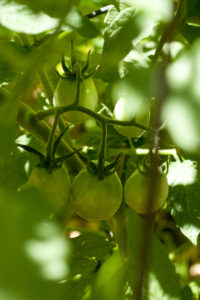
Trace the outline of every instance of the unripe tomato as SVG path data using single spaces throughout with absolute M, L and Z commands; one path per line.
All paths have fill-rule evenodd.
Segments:
M 95 220 L 104 220 L 109 218 L 113 216 L 119 208 L 122 200 L 122 184 L 116 172 L 111 175 L 107 175 L 101 180 L 95 175 L 90 173 L 86 170 L 82 170 L 77 176 L 74 180 L 72 184 L 71 195 L 71 201 L 74 208 L 77 214 L 83 218 L 90 221 Z
M 73 103 L 75 99 L 77 90 L 77 81 L 75 80 L 68 80 L 60 79 L 60 80 L 56 89 L 54 99 L 54 105 L 57 106 L 64 106 L 69 105 Z M 87 78 L 89 79 L 83 79 L 80 84 L 79 105 L 80 105 L 89 109 L 94 110 L 96 109 L 98 102 L 98 97 L 96 88 L 94 82 L 92 78 Z M 88 115 L 81 112 L 74 111 L 70 111 L 63 114 L 64 119 L 69 122 L 74 124 L 78 124 L 81 123 L 90 118 Z
M 65 204 L 68 200 L 69 199 L 70 185 L 70 177 L 67 171 L 63 168 L 59 168 L 53 169 L 52 173 L 48 173 L 48 171 L 44 168 L 35 167 L 32 171 L 26 184 L 22 186 L 22 189 L 32 188 L 36 188 L 39 192 L 47 198 L 51 206 L 55 211 L 59 211 Z
M 121 121 L 130 121 L 134 119 L 135 119 L 135 121 L 142 125 L 147 126 L 149 125 L 150 115 L 150 106 L 148 102 L 140 108 L 138 108 L 138 113 L 136 107 L 134 107 L 134 102 L 132 102 L 128 101 L 123 98 L 119 98 L 115 106 L 113 115 L 114 119 Z M 114 125 L 115 129 L 122 135 L 126 136 L 135 137 L 139 136 L 144 130 L 143 129 L 132 126 L 126 126 Z
M 148 213 L 147 209 L 148 205 L 148 192 L 150 184 L 150 179 L 149 175 L 141 174 L 137 169 L 128 179 L 125 184 L 124 191 L 125 200 L 130 207 L 138 213 L 142 214 L 146 214 Z M 157 178 L 156 185 L 156 191 L 154 199 L 152 208 L 150 212 L 151 213 L 155 212 L 157 210 L 163 205 L 167 198 L 168 194 L 168 185 L 167 178 L 164 176 L 160 176 Z

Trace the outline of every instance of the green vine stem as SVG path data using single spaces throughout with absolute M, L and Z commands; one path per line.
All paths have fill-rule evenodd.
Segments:
M 75 53 L 74 48 L 73 40 L 71 40 L 71 61 L 72 73 L 74 71 L 74 67 L 76 63 L 76 57 Z
M 98 167 L 97 171 L 98 177 L 99 179 L 103 179 L 103 175 L 105 159 L 105 154 L 107 138 L 107 124 L 104 122 L 101 123 L 102 129 L 101 144 L 99 153 L 98 162 Z
M 21 102 L 17 117 L 17 121 L 19 125 L 20 125 L 27 130 L 42 142 L 46 144 L 51 131 L 51 128 L 43 121 L 37 122 L 39 121 L 35 121 L 35 116 L 34 111 L 33 111 L 26 105 Z M 77 155 L 74 155 L 64 162 L 66 166 L 70 172 L 79 172 L 83 165 L 82 161 L 81 161 Z M 58 148 L 57 153 L 60 155 L 66 155 L 72 152 L 73 150 L 67 143 L 62 140 L 59 145 Z
M 46 161 L 47 165 L 50 165 L 52 159 L 53 149 L 53 142 L 55 134 L 59 119 L 59 115 L 60 114 L 56 113 L 53 125 L 51 132 L 49 136 L 49 139 L 47 145 L 46 157 Z
M 129 126 L 133 126 L 146 130 L 151 131 L 155 130 L 153 128 L 146 126 L 143 125 L 138 123 L 133 120 L 129 121 L 121 121 L 115 120 L 99 114 L 91 110 L 79 105 L 80 106 L 77 106 L 73 104 L 70 105 L 57 107 L 36 113 L 35 114 L 34 119 L 35 117 L 35 121 L 43 120 L 43 119 L 52 115 L 55 115 L 56 111 L 58 111 L 60 115 L 68 111 L 79 111 L 91 116 L 92 117 L 97 120 L 101 122 L 105 122 L 108 125 L 116 125 Z
M 77 62 L 76 67 L 76 76 L 77 86 L 76 95 L 73 105 L 75 106 L 79 105 L 80 88 L 81 78 L 81 73 L 80 66 Z
M 43 70 L 45 69 L 40 69 L 38 73 L 39 73 L 40 80 L 44 89 L 46 95 L 49 100 L 50 105 L 53 106 L 53 101 L 54 93 L 50 82 L 48 77 L 46 73 L 47 72 Z

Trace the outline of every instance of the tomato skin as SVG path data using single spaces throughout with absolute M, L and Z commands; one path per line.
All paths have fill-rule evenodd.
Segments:
M 119 208 L 122 200 L 122 185 L 120 180 L 116 172 L 111 175 L 104 176 L 103 180 L 99 180 L 97 176 L 88 172 L 88 171 L 84 169 L 77 176 L 74 180 L 72 184 L 71 195 L 71 202 L 77 214 L 84 219 L 91 221 L 105 220 L 113 216 Z
M 75 80 L 68 80 L 60 79 L 57 87 L 56 90 L 54 98 L 54 105 L 57 106 L 64 106 L 72 104 L 74 101 L 76 96 L 77 86 L 77 81 Z M 79 104 L 80 105 L 85 107 L 94 111 L 96 109 L 98 102 L 98 97 L 96 88 L 94 82 L 92 78 L 88 78 L 81 81 L 80 85 Z M 74 111 L 70 111 L 63 114 L 64 119 L 69 122 L 74 124 L 78 124 L 81 123 L 90 118 L 88 115 L 81 112 Z
M 53 210 L 58 211 L 63 207 L 68 200 L 69 198 L 70 187 L 71 183 L 70 181 L 70 177 L 67 171 L 63 168 L 61 168 L 53 169 L 52 173 L 48 173 L 48 171 L 44 168 L 35 167 L 32 171 L 26 184 L 24 185 L 23 185 L 22 189 L 32 188 L 36 188 L 41 194 L 47 198 Z
M 135 103 L 130 103 L 130 101 L 126 101 L 124 98 L 120 98 L 117 102 L 115 106 L 113 115 L 114 119 L 121 121 L 130 121 L 134 119 L 135 117 L 135 121 L 142 125 L 147 126 L 149 125 L 150 115 L 150 106 L 148 102 L 146 103 L 145 107 L 141 108 L 141 112 L 140 110 L 138 115 L 135 110 L 133 104 Z M 139 128 L 132 126 L 126 126 L 114 125 L 115 129 L 122 135 L 132 137 L 136 137 L 142 134 L 144 130 L 144 129 Z
M 125 184 L 124 191 L 125 200 L 128 205 L 134 210 L 138 213 L 143 214 L 147 214 L 148 198 L 148 191 L 150 182 L 150 178 L 149 175 L 145 175 L 140 173 L 137 169 L 128 179 Z M 157 179 L 156 193 L 154 201 L 153 206 L 150 212 L 151 213 L 155 212 L 157 210 L 163 205 L 167 198 L 169 189 L 166 176 L 159 176 Z

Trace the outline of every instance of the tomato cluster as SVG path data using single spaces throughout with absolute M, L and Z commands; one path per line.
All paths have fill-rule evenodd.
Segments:
M 123 198 L 123 188 L 119 177 L 116 172 L 105 173 L 101 174 L 103 176 L 97 176 L 97 172 L 93 172 L 89 169 L 84 168 L 74 179 L 71 186 L 68 172 L 63 168 L 55 168 L 50 174 L 46 169 L 37 167 L 33 170 L 25 187 L 35 187 L 43 194 L 48 197 L 56 210 L 61 208 L 69 198 L 70 195 L 72 205 L 76 213 L 81 217 L 87 220 L 104 220 L 110 218 L 116 213 L 120 206 Z M 65 106 L 74 104 L 73 109 L 63 113 L 64 119 L 76 125 L 83 122 L 90 117 L 86 114 L 74 109 L 77 105 L 94 111 L 97 107 L 98 99 L 97 91 L 93 79 L 89 76 L 85 76 L 84 68 L 80 69 L 78 73 L 73 70 L 69 71 L 63 61 L 62 65 L 66 75 L 59 80 L 55 93 L 54 100 L 54 106 Z M 158 176 L 156 183 L 156 192 L 152 203 L 152 207 L 148 209 L 150 179 L 149 175 L 145 175 L 136 170 L 127 180 L 124 187 L 124 197 L 127 204 L 138 213 L 145 214 L 154 212 L 162 206 L 168 195 L 168 186 L 166 177 L 162 176 Z M 148 126 L 150 118 L 150 106 L 149 102 L 132 101 L 128 100 L 123 97 L 119 97 L 114 108 L 113 119 L 120 121 L 135 121 L 144 126 Z M 138 137 L 144 130 L 135 126 L 117 125 L 114 127 L 120 134 L 130 137 Z
M 71 185 L 68 172 L 63 168 L 53 169 L 52 173 L 50 173 L 44 168 L 35 167 L 32 171 L 27 183 L 22 188 L 30 188 L 34 187 L 47 198 L 55 211 L 57 211 L 61 209 L 69 198 L 70 190 L 71 188 L 71 203 L 76 213 L 82 218 L 90 221 L 95 220 L 104 220 L 113 216 L 119 208 L 122 201 L 123 194 L 123 190 L 121 182 L 116 172 L 115 172 L 110 175 L 104 175 L 103 179 L 99 179 L 97 175 L 90 172 L 85 168 L 76 176 Z M 167 198 L 168 194 L 168 184 L 165 176 L 158 176 L 156 183 L 156 192 L 152 206 L 150 211 L 148 211 L 148 196 L 150 180 L 149 175 L 143 174 L 142 175 L 137 169 L 127 180 L 124 187 L 124 197 L 127 204 L 136 212 L 142 214 L 152 213 L 159 209 L 163 205 Z

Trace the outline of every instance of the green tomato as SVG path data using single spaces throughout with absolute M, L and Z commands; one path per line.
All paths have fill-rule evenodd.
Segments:
M 135 121 L 142 125 L 147 126 L 149 125 L 150 115 L 150 106 L 148 102 L 145 103 L 138 107 L 138 105 L 134 105 L 134 102 L 132 102 L 128 101 L 123 98 L 119 98 L 115 106 L 113 115 L 114 119 L 121 121 L 130 121 L 134 119 L 135 119 Z M 139 136 L 145 130 L 132 126 L 126 126 L 114 125 L 115 129 L 122 135 L 126 136 L 135 137 Z
M 65 205 L 69 198 L 70 187 L 71 183 L 70 181 L 70 177 L 67 171 L 63 168 L 59 168 L 53 169 L 52 173 L 48 173 L 48 171 L 44 168 L 35 167 L 32 171 L 26 184 L 22 186 L 22 189 L 35 188 L 37 189 L 39 193 L 40 193 L 47 198 L 51 206 L 54 211 L 58 211 Z
M 137 169 L 128 179 L 125 184 L 124 191 L 124 193 L 125 199 L 127 203 L 132 209 L 138 213 L 142 214 L 146 214 L 148 213 L 147 209 L 148 205 L 148 194 L 150 182 L 150 178 L 149 175 L 147 175 L 141 174 Z M 163 205 L 167 198 L 169 189 L 168 186 L 167 178 L 164 176 L 159 176 L 157 179 L 156 188 L 156 192 L 152 208 L 150 212 L 151 213 L 155 212 L 157 210 Z
M 90 173 L 86 170 L 82 170 L 77 176 L 74 180 L 72 184 L 71 195 L 71 202 L 77 214 L 84 219 L 91 221 L 100 220 L 104 220 L 109 218 L 113 216 L 119 208 L 122 200 L 122 184 L 116 172 L 111 175 L 107 175 L 101 180 L 95 175 Z
M 68 80 L 60 79 L 60 80 L 56 89 L 54 99 L 54 105 L 57 106 L 64 106 L 69 105 L 73 103 L 75 99 L 77 90 L 77 81 L 75 80 Z M 94 82 L 92 78 L 88 78 L 81 81 L 80 85 L 79 104 L 80 105 L 84 107 L 94 111 L 96 109 L 98 102 L 98 97 L 96 88 Z M 63 114 L 64 119 L 69 122 L 74 124 L 78 124 L 81 123 L 90 118 L 91 117 L 86 114 L 81 112 L 74 111 L 70 111 Z

